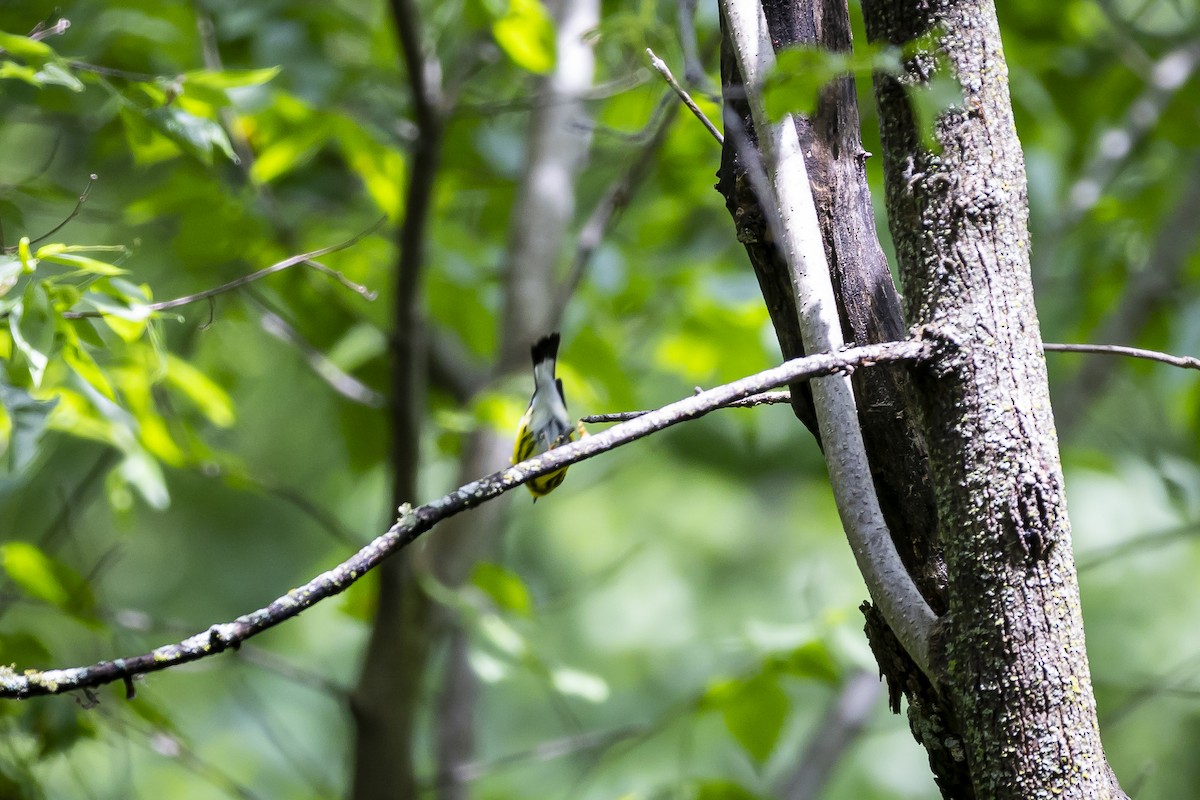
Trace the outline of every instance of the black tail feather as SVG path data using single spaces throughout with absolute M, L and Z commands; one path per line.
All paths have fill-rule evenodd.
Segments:
M 534 367 L 546 360 L 554 361 L 556 358 L 560 340 L 560 336 L 558 332 L 554 332 L 539 339 L 531 348 L 531 356 Z

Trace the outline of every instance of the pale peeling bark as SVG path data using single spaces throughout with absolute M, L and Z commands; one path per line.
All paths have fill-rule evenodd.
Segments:
M 877 237 L 867 178 L 853 78 L 835 79 L 823 89 L 814 115 L 793 117 L 805 157 L 845 340 L 858 344 L 897 340 L 907 336 L 898 295 Z M 927 477 L 924 448 L 913 421 L 907 375 L 902 369 L 861 371 L 852 376 L 872 473 L 882 509 L 902 558 L 926 599 L 935 610 L 943 610 L 944 567 L 937 552 L 935 507 Z M 739 126 L 746 134 L 726 136 L 717 188 L 723 194 L 756 273 L 785 358 L 804 353 L 787 264 L 767 226 L 763 204 L 748 177 L 749 164 L 738 140 L 758 143 L 759 136 L 746 100 L 742 77 L 727 35 L 722 46 L 722 82 L 726 127 Z M 845 0 L 762 0 L 764 12 L 775 49 L 804 44 L 843 52 L 851 47 L 850 19 Z M 803 386 L 792 389 L 801 419 L 814 428 L 810 396 Z
M 758 0 L 722 0 L 722 10 L 741 74 L 744 78 L 762 152 L 762 166 L 770 185 L 764 188 L 777 214 L 778 243 L 785 257 L 792 284 L 804 346 L 820 352 L 837 352 L 844 344 L 831 275 L 800 140 L 790 116 L 777 123 L 770 121 L 760 89 L 764 78 L 774 66 L 774 54 L 767 23 Z M 937 618 L 910 578 L 890 536 L 873 487 L 854 397 L 848 375 L 812 382 L 812 395 L 835 499 L 848 540 L 869 591 L 902 645 L 919 667 L 928 671 L 930 631 Z
M 941 623 L 944 653 L 935 682 L 951 700 L 961 724 L 964 753 L 977 796 L 992 798 L 1123 798 L 1102 751 L 1087 658 L 1058 449 L 1030 277 L 1024 162 L 1014 126 L 996 13 L 990 0 L 923 3 L 870 0 L 863 5 L 870 37 L 902 45 L 933 30 L 938 51 L 963 87 L 963 103 L 940 116 L 935 132 L 942 151 L 934 155 L 922 147 L 901 81 L 884 75 L 876 80 L 885 156 L 890 229 L 897 247 L 908 320 L 940 343 L 935 363 L 916 372 L 947 563 L 949 614 Z M 928 53 L 911 61 L 903 83 L 918 84 L 939 66 Z

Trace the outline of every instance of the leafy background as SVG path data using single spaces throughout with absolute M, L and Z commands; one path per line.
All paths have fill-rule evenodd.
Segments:
M 21 668 L 75 665 L 147 650 L 259 606 L 346 556 L 390 523 L 383 409 L 394 241 L 412 133 L 410 104 L 386 7 L 379 3 L 103 2 L 0 7 L 0 173 L 3 472 L 0 476 L 0 662 Z M 722 412 L 573 468 L 563 488 L 536 506 L 516 501 L 494 563 L 480 564 L 469 587 L 438 597 L 470 622 L 473 665 L 483 681 L 478 797 L 772 797 L 842 687 L 872 665 L 856 607 L 866 594 L 843 540 L 817 448 L 783 407 Z M 1130 343 L 1180 353 L 1200 353 L 1197 246 L 1198 10 L 1193 2 L 1078 0 L 1054 6 L 1023 0 L 1000 9 L 1014 99 L 1029 169 L 1035 278 L 1046 340 Z M 1107 749 L 1126 789 L 1143 798 L 1185 797 L 1200 781 L 1193 755 L 1200 741 L 1197 563 L 1199 385 L 1193 375 L 1159 366 L 1049 356 L 1065 461 L 1091 659 Z M 344 793 L 351 736 L 345 694 L 354 683 L 373 603 L 371 579 L 231 654 L 149 677 L 127 703 L 120 689 L 0 705 L 0 797 L 326 797 Z M 576 413 L 650 407 L 775 363 L 774 337 L 714 182 L 719 149 L 697 122 L 681 114 L 636 196 L 602 244 L 564 319 L 563 379 Z M 493 359 L 503 255 L 536 77 L 554 64 L 550 21 L 538 0 L 427 3 L 428 36 L 462 85 L 436 193 L 423 307 L 432 327 L 478 366 Z M 629 160 L 665 91 L 642 53 L 648 45 L 672 65 L 682 64 L 675 3 L 611 1 L 596 34 L 598 80 L 592 153 L 580 185 L 580 222 Z M 880 696 L 865 729 L 836 768 L 827 798 L 936 798 L 922 752 Z M 527 376 L 501 379 L 468 408 L 435 391 L 429 400 L 421 501 L 451 488 L 457 452 L 476 421 L 510 431 L 527 398 Z M 386 216 L 385 226 L 322 262 L 378 295 L 373 301 L 327 275 L 301 265 L 216 298 L 153 314 L 147 304 L 203 291 L 295 254 L 345 241 Z M 716 9 L 705 3 L 696 17 L 702 52 L 714 53 Z M 860 83 L 867 150 L 879 152 L 867 79 Z M 354 399 L 330 385 L 329 366 L 354 379 Z M 70 27 L 35 42 L 24 35 L 62 18 Z M 65 227 L 22 248 L 67 218 L 88 185 L 87 199 Z

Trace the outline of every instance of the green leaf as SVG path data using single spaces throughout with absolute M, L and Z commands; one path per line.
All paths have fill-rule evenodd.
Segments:
M 207 165 L 212 165 L 214 152 L 219 152 L 234 162 L 238 161 L 226 133 L 218 122 L 191 113 L 176 106 L 170 105 L 142 111 L 124 105 L 119 111 L 125 127 L 127 140 L 136 160 L 142 164 L 152 164 L 175 157 L 181 152 L 188 152 Z
M 38 63 L 56 57 L 55 51 L 48 45 L 41 41 L 29 37 L 0 32 L 0 49 L 15 57 Z
M 212 71 L 204 70 L 184 73 L 181 77 L 185 87 L 196 86 L 219 90 L 223 90 L 253 86 L 264 84 L 275 78 L 281 71 L 282 67 L 276 66 L 268 68 L 240 70 Z
M 790 702 L 775 676 L 769 673 L 762 673 L 748 679 L 724 681 L 711 687 L 705 696 L 702 707 L 719 709 L 729 732 L 746 753 L 759 765 L 764 764 L 774 749 L 790 709 Z
M 216 121 L 195 115 L 174 106 L 168 106 L 151 110 L 146 115 L 148 121 L 207 165 L 212 165 L 214 152 L 219 152 L 236 164 L 238 161 L 224 128 Z
M 15 346 L 24 358 L 29 370 L 31 380 L 35 388 L 41 385 L 49 359 L 49 354 L 54 342 L 54 323 L 53 312 L 44 286 L 39 283 L 31 283 L 24 293 L 22 302 L 12 308 L 9 315 L 9 326 Z
M 66 432 L 77 438 L 91 439 L 127 449 L 135 444 L 135 437 L 132 431 L 133 421 L 129 414 L 97 392 L 85 390 L 85 385 L 80 385 L 80 391 L 64 386 L 57 387 L 55 393 L 57 403 L 47 423 L 50 428 Z
M 514 573 L 496 564 L 488 562 L 478 562 L 472 572 L 471 583 L 485 593 L 499 608 L 528 617 L 532 613 L 533 605 L 530 593 L 521 579 Z
M 36 456 L 38 442 L 47 425 L 48 417 L 56 405 L 56 400 L 37 400 L 23 389 L 11 386 L 0 379 L 0 402 L 3 406 L 4 423 L 0 428 L 0 452 L 4 457 L 4 467 L 9 474 L 21 472 Z
M 98 292 L 87 292 L 81 299 L 81 305 L 89 306 L 103 314 L 118 317 L 124 320 L 136 322 L 143 322 L 149 319 L 152 312 L 143 305 L 132 303 L 126 303 L 110 295 Z
M 539 0 L 511 0 L 507 12 L 493 23 L 493 34 L 497 43 L 513 62 L 524 69 L 537 74 L 547 74 L 554 66 L 556 55 L 555 31 L 553 23 L 545 8 Z
M 74 92 L 82 92 L 85 88 L 84 83 L 67 68 L 58 62 L 52 61 L 47 63 L 36 73 L 35 78 L 44 84 L 63 86 Z
M 84 381 L 111 401 L 116 402 L 116 395 L 108 378 L 92 356 L 76 342 L 63 347 L 62 354 L 65 363 Z
M 210 422 L 219 427 L 226 428 L 232 425 L 235 418 L 232 400 L 223 389 L 191 364 L 175 356 L 168 354 L 166 365 L 166 379 L 168 383 L 185 395 Z
M 398 219 L 403 205 L 402 187 L 404 186 L 407 167 L 405 158 L 400 152 L 379 142 L 365 133 L 358 124 L 342 119 L 335 128 L 338 142 L 344 157 L 351 168 L 362 180 L 371 197 L 390 219 Z
M 145 321 L 132 321 L 123 315 L 109 314 L 102 314 L 101 320 L 124 341 L 129 344 L 141 338 L 147 327 Z
M 43 84 L 38 70 L 33 67 L 6 60 L 0 63 L 0 79 L 16 79 L 36 87 L 41 87 Z
M 108 263 L 79 254 L 85 252 L 127 252 L 126 248 L 119 246 L 74 246 L 55 243 L 42 246 L 37 251 L 37 259 L 75 268 L 84 273 L 101 275 L 110 277 L 127 274 L 127 271 Z
M 129 283 L 115 278 L 106 285 L 98 285 L 99 291 L 89 291 L 81 298 L 80 305 L 98 311 L 106 325 L 126 342 L 131 343 L 138 340 L 144 333 L 152 313 L 143 303 L 147 298 L 146 293 Z M 125 287 L 133 288 L 134 294 L 130 293 Z
M 181 148 L 177 143 L 156 129 L 143 114 L 130 107 L 122 107 L 118 112 L 124 127 L 127 143 L 136 163 L 140 165 L 151 165 L 175 158 L 181 153 Z
M 156 460 L 143 450 L 137 449 L 127 455 L 116 471 L 120 478 L 134 487 L 147 503 L 156 510 L 162 510 L 170 506 L 170 498 L 161 468 Z
M 25 542 L 15 541 L 0 545 L 0 564 L 13 582 L 19 586 L 30 596 L 76 615 L 89 612 L 94 605 L 90 591 L 84 578 L 66 565 L 51 558 L 35 545 Z
M 842 679 L 842 671 L 836 663 L 825 642 L 817 638 L 796 648 L 779 659 L 775 664 L 781 670 L 798 677 L 818 680 L 831 685 L 837 685 Z
M 295 130 L 288 135 L 275 139 L 264 145 L 251 167 L 250 176 L 256 183 L 268 183 L 308 162 L 328 141 L 329 133 L 323 125 L 318 124 L 314 121 Z

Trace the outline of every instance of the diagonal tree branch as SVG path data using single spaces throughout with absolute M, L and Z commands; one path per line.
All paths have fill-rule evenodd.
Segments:
M 1135 148 L 1153 129 L 1164 111 L 1178 92 L 1184 88 L 1200 63 L 1200 41 L 1192 41 L 1168 52 L 1153 64 L 1144 92 L 1131 103 L 1121 126 L 1108 129 L 1100 136 L 1097 151 L 1084 169 L 1083 174 L 1069 189 L 1069 204 L 1058 217 L 1058 230 L 1068 230 L 1074 227 L 1086 213 L 1094 207 Z
M 569 273 L 559 287 L 555 297 L 555 319 L 561 319 L 569 301 L 585 278 L 595 253 L 608 233 L 616 224 L 644 180 L 651 172 L 651 164 L 662 148 L 676 116 L 677 106 L 667 106 L 662 101 L 638 136 L 646 141 L 631 158 L 626 168 L 608 187 L 591 212 L 578 233 L 577 245 Z M 664 101 L 670 98 L 666 94 Z
M 790 403 L 791 399 L 790 392 L 784 391 L 777 392 L 765 392 L 753 395 L 727 404 L 725 408 L 749 408 L 758 406 L 785 403 Z M 624 422 L 651 413 L 650 409 L 634 411 L 589 415 L 582 417 L 580 421 L 589 424 Z
M 818 377 L 843 374 L 872 365 L 921 362 L 930 356 L 930 345 L 924 340 L 912 339 L 807 356 L 678 401 L 601 432 L 471 482 L 438 499 L 418 507 L 402 506 L 399 521 L 352 557 L 257 610 L 226 623 L 217 624 L 178 643 L 163 646 L 145 654 L 73 668 L 17 672 L 8 667 L 0 668 L 0 698 L 22 698 L 59 694 L 124 681 L 131 694 L 133 677 L 205 658 L 231 648 L 295 616 L 324 599 L 339 594 L 391 556 L 406 547 L 439 522 L 508 492 L 529 480 L 592 457 L 777 386 Z
M 711 120 L 704 113 L 695 102 L 687 91 L 678 83 L 667 64 L 655 54 L 652 49 L 646 48 L 652 66 L 664 79 L 682 102 L 705 127 L 718 144 L 724 144 L 724 136 Z

